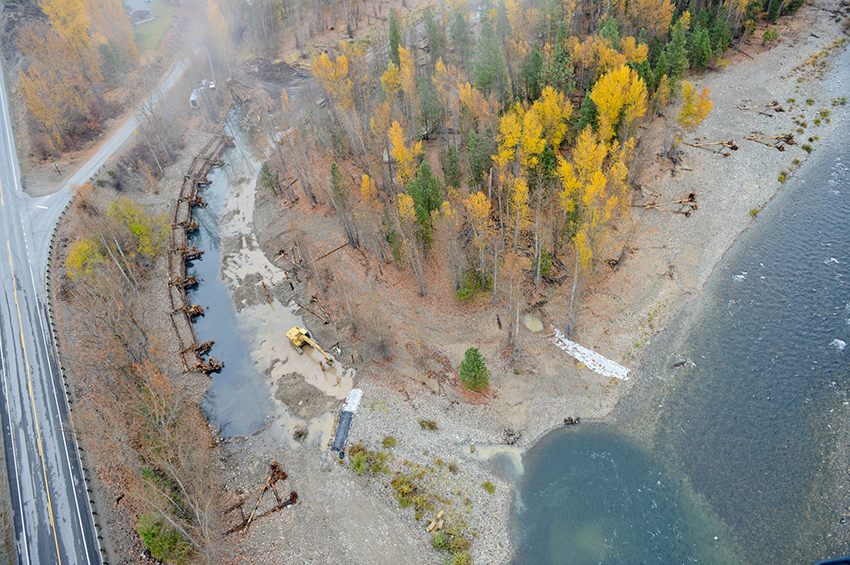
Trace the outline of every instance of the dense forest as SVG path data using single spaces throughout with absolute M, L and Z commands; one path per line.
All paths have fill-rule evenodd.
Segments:
M 364 39 L 324 44 L 312 60 L 312 73 L 325 92 L 319 117 L 294 111 L 285 90 L 281 98 L 282 116 L 278 124 L 287 158 L 272 159 L 266 170 L 299 179 L 308 198 L 333 205 L 351 245 L 409 270 L 423 296 L 428 292 L 429 258 L 436 253 L 449 260 L 448 272 L 459 300 L 490 292 L 494 303 L 506 297 L 517 317 L 526 295 L 539 293 L 547 281 L 567 282 L 574 298 L 592 266 L 604 258 L 614 225 L 630 208 L 636 169 L 634 158 L 640 126 L 659 115 L 666 119 L 664 156 L 676 161 L 680 139 L 706 117 L 711 108 L 708 92 L 695 89 L 686 79 L 687 72 L 725 65 L 723 55 L 732 43 L 752 33 L 759 18 L 773 20 L 800 4 L 744 2 L 674 4 L 655 0 L 625 3 L 505 1 L 473 7 L 463 2 L 404 10 L 386 9 L 387 24 Z M 309 30 L 343 20 L 332 4 L 315 3 Z M 282 10 L 286 29 L 303 30 L 306 7 Z M 368 14 L 371 4 L 343 3 L 345 28 L 352 35 L 352 7 Z M 267 174 L 263 185 L 277 193 L 277 174 Z M 570 300 L 569 327 L 573 325 L 575 301 Z

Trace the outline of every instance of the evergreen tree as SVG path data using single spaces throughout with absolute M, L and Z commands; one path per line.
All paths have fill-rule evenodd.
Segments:
M 577 131 L 581 132 L 589 125 L 595 129 L 597 125 L 598 117 L 597 107 L 591 98 L 591 94 L 589 91 L 585 97 L 580 108 L 577 126 Z
M 436 20 L 429 6 L 423 15 L 423 21 L 428 41 L 428 46 L 431 63 L 436 64 L 437 60 L 442 57 L 443 36 L 441 27 Z
M 675 86 L 684 77 L 689 65 L 688 53 L 686 45 L 686 34 L 681 17 L 671 31 L 671 38 L 665 50 L 668 68 L 667 74 Z
M 401 37 L 400 22 L 395 8 L 390 8 L 388 37 L 389 43 L 389 56 L 394 65 L 400 68 L 399 44 L 400 46 Z
M 496 33 L 500 44 L 504 45 L 506 38 L 511 34 L 511 28 L 509 20 L 508 20 L 506 8 L 504 0 L 499 0 L 496 10 Z
M 474 86 L 484 92 L 494 92 L 500 100 L 504 100 L 509 94 L 509 82 L 507 66 L 501 46 L 498 41 L 494 30 L 490 22 L 485 20 L 477 46 L 473 70 Z
M 334 199 L 340 207 L 346 207 L 348 199 L 347 188 L 344 179 L 336 163 L 332 163 L 331 168 L 331 186 Z
M 563 46 L 561 41 L 557 41 L 552 47 L 551 55 L 543 62 L 541 74 L 541 86 L 551 86 L 557 90 L 566 93 L 572 91 L 575 85 L 573 79 L 573 67 L 569 53 Z
M 432 212 L 439 210 L 443 202 L 443 193 L 440 181 L 433 176 L 428 162 L 424 160 L 416 176 L 408 183 L 407 190 L 413 201 L 416 221 L 419 226 L 419 233 L 422 243 L 426 245 L 430 243 L 432 227 L 431 216 Z
M 693 66 L 701 69 L 706 68 L 712 57 L 712 49 L 708 29 L 702 28 L 694 31 L 690 59 Z
M 620 42 L 619 30 L 617 21 L 614 17 L 604 16 L 600 22 L 598 30 L 600 35 L 607 40 L 610 45 L 614 47 L 618 46 Z
M 467 23 L 463 15 L 462 11 L 458 10 L 451 28 L 452 42 L 458 65 L 463 68 L 467 69 L 472 56 L 472 42 Z
M 653 82 L 653 86 L 657 87 L 660 81 L 662 76 L 667 76 L 669 71 L 669 66 L 667 58 L 666 49 L 662 51 L 657 61 L 653 70 L 654 79 Z
M 460 365 L 460 376 L 461 380 L 468 389 L 476 391 L 484 390 L 489 384 L 489 379 L 490 373 L 485 364 L 484 359 L 477 348 L 471 347 L 466 351 L 464 359 Z
M 709 31 L 712 50 L 716 55 L 721 55 L 730 45 L 732 36 L 730 28 L 723 18 L 720 18 L 715 15 Z
M 420 110 L 420 114 L 419 118 L 420 124 L 427 135 L 431 134 L 438 130 L 443 116 L 443 109 L 439 99 L 434 91 L 433 85 L 431 81 L 424 77 L 417 77 L 416 82 L 420 100 L 419 106 Z
M 541 89 L 540 83 L 543 67 L 543 60 L 540 51 L 539 44 L 535 42 L 522 70 L 521 75 L 524 91 L 524 95 L 527 100 L 532 101 L 540 97 Z
M 450 145 L 443 158 L 443 169 L 446 186 L 459 191 L 463 180 L 463 174 L 461 169 L 457 150 L 454 145 Z
M 259 175 L 261 186 L 276 196 L 279 189 L 280 188 L 277 176 L 271 169 L 267 160 L 262 165 Z

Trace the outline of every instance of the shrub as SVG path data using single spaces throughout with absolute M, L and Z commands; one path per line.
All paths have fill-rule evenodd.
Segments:
M 462 534 L 453 530 L 451 539 L 449 545 L 449 550 L 452 554 L 456 554 L 467 551 L 471 545 L 468 539 Z
M 141 539 L 154 558 L 160 560 L 179 565 L 188 562 L 192 554 L 192 549 L 189 543 L 182 537 L 178 531 L 168 524 L 157 514 L 149 513 L 141 516 L 137 523 L 137 530 Z
M 387 436 L 383 439 L 382 444 L 385 449 L 389 449 L 394 447 L 397 445 L 397 441 L 394 437 L 390 436 Z
M 487 493 L 492 495 L 495 491 L 495 486 L 492 482 L 488 480 L 481 484 L 482 487 Z
M 368 474 L 375 475 L 379 473 L 389 473 L 389 467 L 387 464 L 388 456 L 386 452 L 368 450 L 361 442 L 351 446 L 348 451 L 350 463 L 350 468 L 355 471 L 358 475 Z
M 810 154 L 813 150 L 813 147 L 809 144 L 804 144 L 800 147 L 808 153 Z
M 813 100 L 815 99 L 810 98 L 806 99 L 806 104 L 810 106 L 814 105 L 815 101 Z
M 770 28 L 765 31 L 762 36 L 763 44 L 779 39 L 779 32 L 774 28 Z
M 749 211 L 749 215 L 753 218 L 755 219 L 760 212 L 760 210 L 756 208 L 754 208 Z
M 449 548 L 449 540 L 444 533 L 438 532 L 433 536 L 432 541 L 432 546 L 435 550 L 440 551 L 447 551 Z
M 451 565 L 471 565 L 472 561 L 471 555 L 467 551 L 463 551 L 453 555 L 453 559 L 450 561 Z
M 785 173 L 784 171 L 780 173 L 778 177 L 778 181 L 783 184 L 786 180 L 786 171 Z
M 457 300 L 465 300 L 474 297 L 478 291 L 487 290 L 490 286 L 490 279 L 481 275 L 473 269 L 468 269 L 463 272 L 463 275 L 456 293 Z
M 460 377 L 462 382 L 469 390 L 480 391 L 486 388 L 489 384 L 489 379 L 490 373 L 485 364 L 482 356 L 477 348 L 471 347 L 465 352 L 465 357 L 460 366 Z
M 435 431 L 439 428 L 435 421 L 431 420 L 420 419 L 419 424 L 422 429 L 430 431 Z

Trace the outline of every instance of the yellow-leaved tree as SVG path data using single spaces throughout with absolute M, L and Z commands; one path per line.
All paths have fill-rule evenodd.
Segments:
M 425 283 L 421 259 L 421 253 L 417 239 L 416 232 L 416 221 L 415 204 L 413 198 L 409 195 L 405 193 L 399 193 L 396 198 L 397 210 L 397 225 L 402 241 L 402 246 L 403 252 L 414 272 L 417 278 L 420 294 L 424 296 L 426 293 Z
M 405 186 L 409 180 L 415 176 L 418 169 L 416 158 L 423 153 L 422 142 L 418 142 L 409 147 L 405 143 L 403 129 L 397 120 L 393 122 L 387 134 L 390 144 L 390 154 L 394 160 L 396 165 L 395 178 L 399 185 Z
M 665 139 L 665 157 L 675 157 L 677 147 L 686 133 L 693 132 L 709 115 L 713 105 L 710 99 L 710 89 L 704 88 L 699 92 L 689 81 L 682 81 L 681 106 L 672 128 L 669 128 Z
M 401 88 L 401 81 L 399 69 L 392 61 L 390 61 L 387 69 L 383 74 L 381 78 L 382 86 L 388 98 L 393 99 L 397 96 Z
M 632 29 L 636 32 L 644 30 L 648 39 L 660 37 L 667 33 L 674 11 L 674 6 L 670 0 L 630 0 L 626 2 L 621 2 L 620 6 L 626 6 L 625 15 Z
M 234 54 L 230 25 L 231 19 L 225 16 L 217 0 L 207 0 L 205 5 L 207 18 L 210 25 L 210 30 L 214 40 L 212 44 L 219 56 L 223 58 L 232 75 L 232 70 L 230 65 L 230 61 Z
M 160 252 L 168 238 L 169 229 L 165 216 L 157 216 L 150 214 L 139 205 L 126 198 L 122 198 L 111 203 L 107 211 L 108 216 L 127 231 L 134 243 L 131 252 L 132 256 L 137 254 L 149 258 Z
M 624 138 L 629 138 L 631 128 L 635 121 L 646 113 L 647 93 L 645 83 L 634 70 L 623 65 L 603 75 L 591 90 L 590 97 L 597 107 L 599 119 L 599 134 L 602 141 L 607 142 L 613 138 L 617 131 L 618 126 L 623 130 Z
M 70 276 L 73 280 L 80 281 L 89 281 L 94 279 L 96 266 L 102 263 L 104 259 L 100 251 L 100 247 L 96 240 L 92 237 L 85 238 L 73 241 L 69 246 L 69 251 L 65 262 Z
M 570 219 L 569 230 L 574 248 L 574 269 L 568 319 L 568 333 L 572 333 L 574 325 L 576 295 L 582 274 L 591 267 L 594 254 L 604 241 L 611 222 L 626 204 L 626 178 L 628 170 L 626 161 L 632 146 L 631 142 L 621 145 L 615 141 L 609 145 L 588 126 L 579 136 L 572 152 L 572 163 L 568 162 L 562 155 L 558 157 L 558 175 L 561 186 L 560 203 L 564 216 Z
M 479 276 L 484 277 L 486 273 L 485 268 L 485 257 L 488 244 L 492 240 L 493 232 L 493 224 L 490 216 L 491 204 L 489 198 L 481 191 L 470 195 L 463 202 L 467 215 L 468 220 L 473 234 L 473 242 L 479 253 Z
M 547 142 L 554 150 L 559 148 L 568 130 L 567 120 L 572 116 L 573 106 L 564 94 L 551 86 L 547 86 L 543 89 L 540 98 L 533 102 L 532 109 L 541 126 Z
M 325 52 L 314 58 L 312 67 L 314 76 L 318 79 L 323 88 L 330 98 L 344 110 L 351 110 L 354 105 L 354 86 L 348 75 L 349 71 L 348 58 L 344 55 L 339 55 L 332 59 Z

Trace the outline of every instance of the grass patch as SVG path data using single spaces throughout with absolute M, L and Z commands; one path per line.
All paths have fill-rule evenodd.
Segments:
M 755 219 L 760 212 L 760 210 L 756 208 L 754 208 L 749 211 L 749 215 L 753 218 Z
M 397 439 L 391 436 L 387 436 L 383 439 L 382 444 L 385 449 L 389 449 L 394 447 L 398 444 Z
M 137 525 L 137 532 L 145 545 L 155 559 L 166 561 L 179 565 L 189 562 L 194 552 L 188 541 L 175 529 L 157 514 L 150 513 L 140 516 Z
M 390 470 L 388 464 L 388 454 L 383 451 L 378 452 L 367 449 L 362 443 L 358 443 L 349 447 L 350 467 L 359 475 L 376 475 L 380 473 L 389 474 Z
M 439 428 L 435 421 L 431 420 L 420 419 L 419 424 L 422 429 L 430 431 L 435 431 Z
M 809 154 L 813 151 L 813 147 L 809 144 L 804 144 L 800 147 Z
M 155 18 L 154 20 L 137 25 L 134 29 L 134 34 L 137 47 L 140 52 L 152 52 L 157 50 L 165 33 L 170 26 L 173 19 L 175 7 L 161 2 L 152 2 L 149 6 Z
M 488 480 L 481 484 L 482 487 L 487 493 L 492 495 L 495 491 L 495 486 L 492 482 Z

